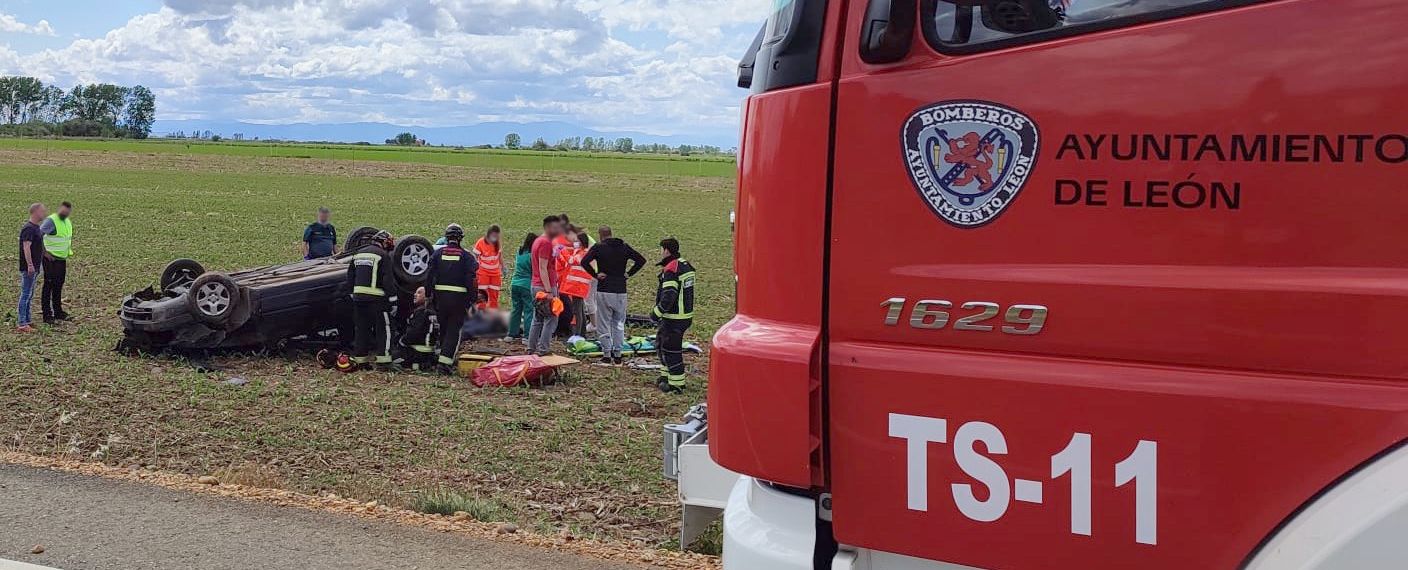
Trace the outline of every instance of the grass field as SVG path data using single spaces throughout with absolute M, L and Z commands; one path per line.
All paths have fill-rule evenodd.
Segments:
M 17 228 L 29 202 L 75 202 L 76 255 L 71 264 L 66 304 L 79 321 L 22 337 L 13 332 L 15 298 L 14 274 L 3 289 L 5 358 L 0 360 L 3 446 L 30 454 L 84 457 L 117 465 L 145 465 L 194 474 L 220 473 L 225 480 L 314 491 L 433 510 L 464 503 L 485 518 L 516 521 L 545 533 L 567 528 L 586 535 L 664 545 L 672 540 L 676 514 L 671 487 L 659 478 L 659 427 L 701 399 L 706 359 L 694 358 L 692 388 L 685 396 L 668 397 L 655 392 L 648 374 L 583 366 L 567 372 L 564 383 L 545 389 L 477 390 L 460 381 L 406 374 L 338 375 L 304 360 L 246 357 L 220 358 L 218 373 L 201 373 L 177 360 L 120 357 L 110 350 L 122 334 L 115 312 L 122 295 L 150 284 L 168 259 L 191 256 L 213 269 L 229 269 L 296 260 L 299 234 L 318 205 L 331 206 L 340 231 L 371 224 L 401 233 L 435 234 L 452 220 L 472 229 L 499 222 L 513 245 L 547 213 L 569 212 L 580 225 L 608 224 L 650 257 L 660 236 L 677 235 L 700 270 L 698 321 L 690 339 L 702 343 L 732 312 L 728 214 L 734 198 L 732 179 L 715 176 L 676 176 L 613 171 L 618 158 L 575 157 L 579 161 L 609 161 L 581 168 L 576 162 L 551 170 L 454 166 L 438 162 L 441 154 L 412 151 L 387 161 L 246 156 L 240 146 L 215 146 L 191 153 L 143 143 L 2 141 L 0 145 L 0 200 Z M 645 272 L 631 286 L 633 312 L 647 309 L 654 276 Z M 4 249 L 0 262 L 16 267 L 14 246 Z
M 726 157 L 682 157 L 665 155 L 570 152 L 422 147 L 236 142 L 209 142 L 174 140 L 11 139 L 0 139 L 0 149 L 35 150 L 48 152 L 83 151 L 119 153 L 159 153 L 277 158 L 354 160 L 417 163 L 500 169 L 710 177 L 732 178 L 736 173 L 734 160 Z

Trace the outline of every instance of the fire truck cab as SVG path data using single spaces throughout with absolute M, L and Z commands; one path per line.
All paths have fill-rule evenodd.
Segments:
M 750 89 L 743 112 L 736 223 L 737 316 L 714 337 L 709 378 L 708 445 L 712 461 L 740 475 L 724 512 L 724 567 L 734 569 L 1352 569 L 1408 566 L 1408 243 L 1408 4 L 1396 0 L 775 0 L 770 18 L 740 68 L 740 83 Z

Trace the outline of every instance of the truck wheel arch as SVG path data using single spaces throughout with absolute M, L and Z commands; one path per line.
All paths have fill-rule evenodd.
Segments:
M 1408 444 L 1405 440 L 1375 457 L 1307 502 L 1272 533 L 1253 554 L 1243 567 L 1247 570 L 1326 570 L 1352 568 L 1397 568 L 1408 555 L 1408 543 L 1402 539 L 1408 532 Z

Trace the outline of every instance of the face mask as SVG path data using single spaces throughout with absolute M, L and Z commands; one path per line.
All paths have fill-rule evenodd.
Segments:
M 61 213 L 59 214 L 58 215 L 60 220 L 67 220 L 69 214 Z
M 487 238 L 487 242 L 491 244 L 497 244 L 499 240 L 497 236 L 491 236 Z

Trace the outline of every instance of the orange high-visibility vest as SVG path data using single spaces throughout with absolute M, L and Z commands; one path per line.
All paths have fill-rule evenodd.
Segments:
M 478 279 L 484 281 L 486 277 L 491 278 L 496 285 L 502 274 L 502 268 L 500 260 L 500 252 L 497 244 L 489 244 L 484 238 L 480 238 L 475 244 L 473 250 L 479 262 L 478 273 Z
M 563 280 L 559 286 L 559 292 L 576 298 L 583 299 L 589 295 L 593 277 L 586 270 L 581 267 L 580 263 L 587 251 L 582 248 L 571 248 L 564 251 L 560 258 L 564 260 L 565 266 L 560 274 Z

